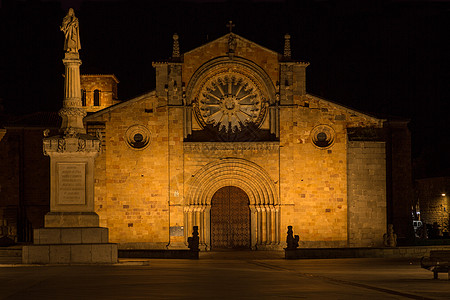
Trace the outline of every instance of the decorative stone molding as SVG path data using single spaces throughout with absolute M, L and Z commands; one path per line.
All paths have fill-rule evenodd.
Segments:
M 78 139 L 78 147 L 77 152 L 82 152 L 86 151 L 86 140 L 80 139 Z
M 279 204 L 276 183 L 272 180 L 267 172 L 263 168 L 252 162 L 247 160 L 234 158 L 225 158 L 209 163 L 193 175 L 187 186 L 186 199 L 186 204 L 209 204 L 215 192 L 222 187 L 227 186 L 235 186 L 240 188 L 249 196 L 250 204 L 258 205 L 262 204 L 269 205 Z
M 179 58 L 180 56 L 179 40 L 179 38 L 178 34 L 175 33 L 173 36 L 173 45 L 172 58 Z
M 285 37 L 284 52 L 284 59 L 290 60 L 291 58 L 291 49 L 290 40 L 291 36 L 289 34 L 285 34 L 284 39 Z
M 43 151 L 44 155 L 50 156 L 60 154 L 72 154 L 81 152 L 86 153 L 90 153 L 96 157 L 100 151 L 101 146 L 101 142 L 95 137 L 86 134 L 82 134 L 77 136 L 57 136 L 47 137 L 43 139 Z
M 142 150 L 148 147 L 150 143 L 150 139 L 151 135 L 150 131 L 144 126 L 142 125 L 134 125 L 130 127 L 126 130 L 125 137 L 124 137 L 126 142 L 128 146 L 135 150 Z
M 61 153 L 65 152 L 66 148 L 66 140 L 64 139 L 58 139 L 57 152 Z M 45 148 L 44 146 L 44 154 L 47 155 L 48 155 L 48 153 Z
M 266 115 L 266 109 L 268 105 L 267 94 L 257 80 L 248 76 L 236 68 L 223 68 L 214 72 L 214 76 L 207 77 L 200 82 L 201 87 L 197 90 L 198 94 L 195 95 L 194 110 L 197 118 L 202 127 L 209 125 L 217 126 L 221 130 L 230 131 L 234 132 L 251 123 L 258 127 L 264 119 Z
M 315 127 L 314 127 L 310 135 L 311 140 L 314 146 L 320 149 L 327 149 L 333 146 L 335 139 L 336 135 L 334 129 L 331 127 L 327 125 L 319 125 Z
M 59 110 L 61 111 L 58 112 L 59 116 L 63 117 L 66 116 L 77 116 L 82 118 L 87 115 L 87 114 L 84 108 L 66 107 L 63 108 Z
M 264 151 L 279 151 L 279 142 L 241 142 L 233 143 L 227 142 L 221 143 L 213 142 L 209 143 L 201 142 L 186 142 L 183 144 L 185 152 L 195 152 L 218 151 L 230 150 L 241 151 L 251 150 Z
M 234 57 L 232 61 L 227 57 L 220 57 L 204 64 L 194 73 L 187 85 L 186 94 L 188 104 L 192 104 L 203 86 L 205 82 L 217 74 L 226 71 L 239 71 L 239 73 L 244 75 L 253 81 L 264 94 L 269 104 L 274 103 L 276 91 L 273 82 L 264 70 L 256 64 L 248 60 L 238 57 Z

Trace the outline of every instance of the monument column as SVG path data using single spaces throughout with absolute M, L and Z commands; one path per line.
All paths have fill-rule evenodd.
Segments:
M 81 104 L 81 93 L 79 68 L 81 64 L 78 51 L 80 47 L 78 20 L 75 16 L 73 9 L 69 9 L 60 29 L 65 33 L 65 56 L 63 60 L 65 67 L 65 78 L 63 108 L 59 111 L 62 121 L 59 135 L 43 138 L 43 154 L 50 156 L 50 211 L 45 217 L 45 228 L 34 230 L 34 245 L 23 247 L 23 263 L 117 263 L 117 245 L 108 243 L 108 229 L 99 227 L 99 216 L 95 213 L 94 198 L 94 161 L 101 150 L 101 141 L 99 136 L 87 135 L 83 123 L 83 117 L 87 114 Z

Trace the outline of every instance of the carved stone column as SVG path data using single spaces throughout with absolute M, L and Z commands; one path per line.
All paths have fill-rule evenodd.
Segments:
M 211 231 L 211 222 L 210 218 L 211 214 L 211 205 L 205 205 L 204 214 L 204 228 L 203 232 L 204 236 L 204 242 L 205 250 L 210 250 L 211 248 L 211 241 L 210 237 Z
M 257 246 L 257 233 L 258 235 L 257 218 L 258 214 L 257 212 L 256 205 L 250 205 L 250 228 L 251 244 L 251 248 L 252 250 L 256 250 Z
M 191 228 L 194 226 L 198 226 L 199 236 L 199 244 L 201 249 L 210 250 L 210 214 L 211 206 L 203 204 L 192 204 L 185 206 L 184 210 L 185 216 L 185 228 Z M 186 243 L 189 236 L 185 230 L 185 237 Z
M 280 244 L 280 212 L 279 205 L 265 204 L 250 205 L 251 227 L 251 245 L 252 249 L 265 249 L 267 250 L 278 249 Z
M 63 107 L 59 112 L 60 117 L 61 115 L 62 121 L 60 132 L 63 133 L 70 132 L 76 134 L 83 134 L 86 132 L 83 124 L 83 119 L 86 114 L 86 110 L 82 107 L 81 96 L 80 73 L 79 68 L 81 64 L 81 60 L 79 58 L 79 53 L 67 53 L 66 51 L 63 61 L 65 68 L 64 98 L 63 103 Z

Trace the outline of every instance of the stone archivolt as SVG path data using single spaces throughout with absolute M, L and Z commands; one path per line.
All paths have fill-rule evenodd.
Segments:
M 255 205 L 275 205 L 279 204 L 275 184 L 266 171 L 254 163 L 243 159 L 229 158 L 225 158 L 211 163 L 205 166 L 194 175 L 188 185 L 189 189 L 186 202 L 187 204 L 192 205 L 210 204 L 212 197 L 217 190 L 225 186 L 236 186 L 242 189 L 249 196 L 250 204 Z
M 198 171 L 192 178 L 188 184 L 188 189 L 185 208 L 184 207 L 185 219 L 185 225 L 188 229 L 195 225 L 199 226 L 200 230 L 200 243 L 207 249 L 209 249 L 211 200 L 213 196 L 220 188 L 228 186 L 235 186 L 240 188 L 248 195 L 250 203 L 251 237 L 251 247 L 254 249 L 276 247 L 280 242 L 280 204 L 276 184 L 270 177 L 266 171 L 255 163 L 243 159 L 229 158 L 225 158 L 210 163 Z

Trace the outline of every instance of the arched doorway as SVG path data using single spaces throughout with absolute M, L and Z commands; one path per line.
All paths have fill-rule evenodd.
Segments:
M 199 226 L 200 244 L 202 249 L 211 250 L 212 233 L 211 210 L 214 196 L 219 189 L 225 187 L 237 187 L 246 194 L 250 213 L 250 243 L 251 249 L 267 250 L 280 249 L 282 236 L 281 231 L 281 207 L 279 201 L 277 180 L 275 182 L 262 167 L 250 161 L 237 158 L 222 158 L 211 162 L 204 166 L 192 175 L 187 185 L 187 189 L 185 194 L 186 204 L 184 208 L 184 220 L 185 228 L 192 228 L 192 226 Z M 184 230 L 186 244 L 191 230 Z M 199 149 L 197 146 L 190 148 L 197 153 Z M 255 146 L 254 150 L 261 149 Z
M 211 249 L 249 249 L 251 240 L 250 233 L 250 215 L 249 198 L 243 190 L 234 186 L 225 186 L 227 187 L 220 188 L 214 195 L 211 201 Z

